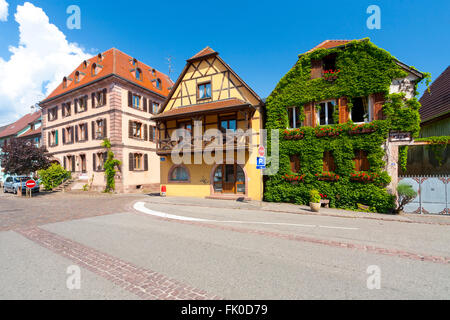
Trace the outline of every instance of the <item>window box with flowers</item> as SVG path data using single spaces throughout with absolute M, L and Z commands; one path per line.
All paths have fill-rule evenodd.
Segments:
M 284 130 L 284 139 L 287 140 L 300 140 L 304 138 L 304 132 L 300 129 L 296 129 L 292 130 Z
M 289 182 L 294 185 L 298 184 L 299 182 L 303 182 L 306 175 L 305 174 L 301 175 L 297 174 L 286 174 L 282 177 L 285 181 Z
M 371 123 L 367 124 L 363 124 L 351 126 L 349 131 L 348 132 L 349 135 L 354 135 L 371 133 L 375 132 L 377 130 L 377 126 L 375 124 Z
M 321 173 L 316 173 L 315 175 L 318 179 L 320 181 L 338 181 L 340 178 L 341 177 L 333 172 L 326 171 Z
M 320 128 L 316 128 L 315 133 L 316 137 L 336 137 L 340 135 L 343 131 L 344 130 L 340 127 L 334 127 L 336 128 L 330 127 L 318 127 Z
M 378 179 L 378 174 L 374 173 L 367 172 L 363 171 L 355 171 L 357 172 L 353 172 L 350 176 L 350 180 L 357 182 L 369 183 L 374 181 L 377 177 Z
M 331 82 L 337 79 L 341 71 L 340 69 L 336 70 L 331 69 L 329 70 L 325 70 L 323 74 L 323 79 L 327 81 Z
M 328 208 L 329 206 L 330 200 L 329 200 L 327 195 L 325 194 L 319 193 L 319 194 L 321 197 L 321 202 L 320 202 L 323 206 Z

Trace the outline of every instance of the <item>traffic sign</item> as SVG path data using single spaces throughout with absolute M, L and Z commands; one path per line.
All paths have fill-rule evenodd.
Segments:
M 260 157 L 264 157 L 265 155 L 265 147 L 261 145 L 258 149 L 258 153 Z
M 264 157 L 257 157 L 257 164 L 256 168 L 261 170 L 262 169 L 266 169 L 266 158 Z
M 33 180 L 28 180 L 25 185 L 26 185 L 27 188 L 31 189 L 35 187 L 36 187 L 36 182 Z

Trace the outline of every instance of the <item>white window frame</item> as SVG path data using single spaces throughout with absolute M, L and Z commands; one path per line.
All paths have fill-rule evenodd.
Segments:
M 367 99 L 368 107 L 368 118 L 365 118 L 364 122 L 355 122 L 355 124 L 360 124 L 369 123 L 373 121 L 373 95 L 370 95 L 368 96 L 355 97 L 358 98 L 365 98 Z M 350 120 L 354 120 L 352 118 L 352 113 L 350 109 L 349 116 Z
M 337 104 L 336 100 L 332 99 L 328 100 L 327 100 L 319 102 L 316 104 L 326 103 L 325 116 L 325 124 L 320 124 L 320 109 L 318 110 L 316 110 L 316 123 L 319 125 L 329 125 L 328 121 L 329 117 L 328 115 L 329 113 L 329 103 L 331 103 L 333 108 L 335 108 Z M 335 122 L 333 125 L 336 124 Z
M 288 119 L 289 117 L 289 109 L 293 109 L 293 120 L 292 118 L 293 123 L 288 123 L 288 125 L 287 129 L 297 129 L 296 123 L 297 115 L 297 108 L 300 109 L 299 107 L 291 106 L 293 107 L 288 107 L 286 108 L 288 113 Z M 299 129 L 302 125 L 303 127 L 303 123 L 304 122 L 300 123 L 300 127 L 298 127 Z

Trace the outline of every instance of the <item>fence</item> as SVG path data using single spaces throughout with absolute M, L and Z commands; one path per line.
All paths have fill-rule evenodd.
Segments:
M 419 195 L 410 203 L 405 207 L 404 211 L 408 213 L 429 214 L 450 215 L 449 203 L 450 201 L 450 179 L 449 175 L 444 175 L 440 176 L 403 176 L 399 177 L 399 182 L 403 183 L 410 184 Z

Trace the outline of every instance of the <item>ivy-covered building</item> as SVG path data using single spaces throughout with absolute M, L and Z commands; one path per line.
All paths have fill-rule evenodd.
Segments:
M 266 179 L 265 199 L 269 201 L 308 204 L 310 189 L 316 189 L 327 196 L 332 207 L 357 209 L 359 205 L 368 206 L 372 211 L 389 212 L 395 204 L 398 164 L 405 161 L 405 153 L 400 146 L 412 144 L 420 129 L 419 103 L 417 99 L 417 84 L 428 76 L 401 62 L 386 51 L 376 46 L 368 39 L 356 40 L 327 40 L 306 53 L 300 55 L 296 64 L 280 81 L 266 101 L 266 126 L 268 130 L 278 129 L 280 133 L 279 158 L 279 171 Z

